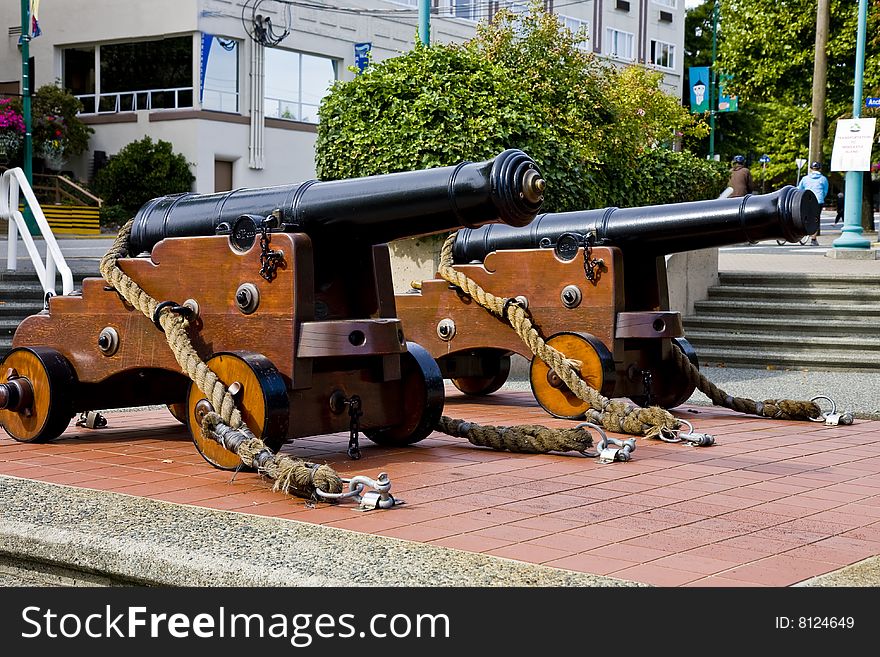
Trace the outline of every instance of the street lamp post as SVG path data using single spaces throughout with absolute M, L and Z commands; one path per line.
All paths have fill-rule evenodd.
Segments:
M 715 95 L 717 82 L 717 75 L 715 69 L 715 65 L 717 46 L 717 28 L 719 9 L 719 0 L 715 0 L 713 7 L 712 49 L 712 56 L 710 72 L 709 99 L 710 128 L 709 141 L 709 159 L 714 159 L 715 153 L 715 127 L 716 105 L 717 100 Z
M 430 4 L 431 0 L 419 0 L 419 28 L 418 32 L 420 40 L 423 45 L 429 45 L 430 41 Z
M 25 127 L 23 165 L 23 171 L 28 183 L 32 187 L 33 176 L 32 163 L 33 156 L 32 133 L 31 80 L 29 45 L 31 31 L 30 26 L 30 0 L 21 0 L 21 36 L 22 80 L 22 110 Z M 23 215 L 26 224 L 31 234 L 36 234 L 38 230 L 29 207 L 26 206 Z
M 847 171 L 845 178 L 844 205 L 844 223 L 840 237 L 833 241 L 833 247 L 838 248 L 870 248 L 870 241 L 862 236 L 861 213 L 863 186 L 863 173 L 859 171 Z M 860 118 L 862 101 L 865 54 L 867 11 L 867 0 L 859 0 L 853 104 L 853 119 Z

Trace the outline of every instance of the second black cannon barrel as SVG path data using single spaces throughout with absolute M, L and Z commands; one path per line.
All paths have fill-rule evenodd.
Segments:
M 540 215 L 526 227 L 516 228 L 508 226 L 494 225 L 458 230 L 453 251 L 454 262 L 460 264 L 483 260 L 488 253 L 498 250 L 552 248 L 561 235 L 594 236 L 594 245 L 616 246 L 646 254 L 659 255 L 776 238 L 795 241 L 816 231 L 819 225 L 820 208 L 814 193 L 787 186 L 775 192 L 761 195 L 629 208 L 611 208 Z
M 403 237 L 430 234 L 464 226 L 473 227 L 499 220 L 513 226 L 525 226 L 538 214 L 543 201 L 544 181 L 534 161 L 521 150 L 509 149 L 490 160 L 476 163 L 466 162 L 453 166 L 332 181 L 310 181 L 298 184 L 246 189 L 206 195 L 194 194 L 171 195 L 151 200 L 139 210 L 132 225 L 130 249 L 133 253 L 148 251 L 163 238 L 208 235 L 229 230 L 242 215 L 262 217 L 278 212 L 281 229 L 290 232 L 304 232 L 315 238 L 379 244 Z

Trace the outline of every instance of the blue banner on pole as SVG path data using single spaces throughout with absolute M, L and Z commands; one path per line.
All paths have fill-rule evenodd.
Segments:
M 201 38 L 200 72 L 199 103 L 203 102 L 204 88 L 205 79 L 207 64 L 212 42 L 214 37 L 210 34 L 202 33 Z
M 728 82 L 732 79 L 732 75 L 726 74 L 719 75 L 719 93 L 717 110 L 720 112 L 733 112 L 738 111 L 738 100 L 736 96 L 727 95 L 724 90 Z
M 365 42 L 363 43 L 358 43 L 354 44 L 354 48 L 355 64 L 359 73 L 363 73 L 370 63 L 370 55 L 372 46 L 371 42 Z
M 710 110 L 708 93 L 709 85 L 709 67 L 689 67 L 690 100 L 691 110 L 692 113 L 701 113 Z

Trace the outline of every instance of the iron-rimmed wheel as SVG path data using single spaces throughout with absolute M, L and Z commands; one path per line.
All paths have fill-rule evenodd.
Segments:
M 374 443 L 384 446 L 399 446 L 412 444 L 424 439 L 434 431 L 441 417 L 445 401 L 445 392 L 442 374 L 437 363 L 425 348 L 415 342 L 407 342 L 407 353 L 401 355 L 401 369 L 402 403 L 404 411 L 404 422 L 395 426 L 378 429 L 365 429 L 364 434 Z
M 216 353 L 207 362 L 208 366 L 228 388 L 237 381 L 241 388 L 234 394 L 236 405 L 242 414 L 243 421 L 254 435 L 264 441 L 268 447 L 277 451 L 287 438 L 289 425 L 289 399 L 285 382 L 276 367 L 263 355 L 245 351 Z M 239 455 L 227 450 L 214 440 L 203 436 L 196 414 L 196 406 L 206 396 L 193 382 L 190 386 L 187 402 L 187 414 L 191 437 L 196 447 L 205 460 L 218 469 L 233 470 L 243 466 Z
M 184 401 L 179 403 L 167 404 L 167 408 L 171 415 L 183 425 L 187 425 L 187 405 Z
M 23 347 L 14 349 L 7 354 L 0 365 L 0 385 L 4 386 L 1 396 L 5 399 L 0 410 L 0 424 L 12 438 L 20 442 L 43 442 L 53 440 L 62 434 L 75 414 L 73 405 L 75 390 L 78 382 L 75 370 L 66 358 L 56 350 L 45 347 Z
M 670 359 L 662 363 L 656 372 L 652 371 L 651 384 L 652 395 L 651 404 L 657 406 L 668 409 L 674 408 L 686 402 L 694 393 L 696 385 L 689 384 L 685 374 L 679 371 L 674 359 Z M 690 342 L 684 338 L 672 338 L 673 347 L 681 351 L 695 368 L 699 369 L 699 362 L 696 352 Z M 636 404 L 643 407 L 649 406 L 647 397 L 642 395 L 638 395 L 629 397 Z
M 502 387 L 509 377 L 511 361 L 509 352 L 490 348 L 474 350 L 468 357 L 479 359 L 483 370 L 490 372 L 482 376 L 478 375 L 453 378 L 450 380 L 456 388 L 463 393 L 470 396 L 478 396 L 489 395 Z
M 613 355 L 601 340 L 591 334 L 584 332 L 560 332 L 550 337 L 546 342 L 569 358 L 581 362 L 580 377 L 591 387 L 607 397 L 614 391 L 616 371 Z M 554 417 L 566 419 L 581 419 L 589 408 L 589 403 L 576 396 L 546 363 L 536 356 L 531 361 L 529 373 L 530 386 L 533 394 L 542 408 Z

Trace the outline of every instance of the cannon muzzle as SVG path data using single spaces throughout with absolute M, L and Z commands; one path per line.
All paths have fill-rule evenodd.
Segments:
M 461 264 L 483 260 L 488 253 L 499 250 L 545 248 L 554 248 L 562 235 L 579 246 L 588 235 L 592 235 L 592 245 L 613 246 L 647 255 L 660 255 L 712 247 L 777 238 L 795 241 L 818 230 L 821 209 L 813 193 L 788 186 L 769 194 L 633 208 L 612 208 L 540 215 L 529 226 L 520 228 L 496 225 L 460 230 L 456 237 L 453 251 L 454 263 Z
M 245 215 L 259 218 L 275 214 L 275 226 L 287 232 L 303 232 L 318 240 L 331 236 L 350 242 L 379 244 L 403 237 L 429 234 L 460 227 L 476 227 L 486 223 L 500 221 L 513 226 L 525 226 L 537 215 L 543 201 L 544 181 L 534 161 L 520 150 L 508 149 L 489 161 L 476 163 L 466 162 L 453 166 L 333 181 L 309 181 L 298 184 L 248 189 L 205 195 L 188 193 L 157 198 L 146 203 L 135 216 L 130 241 L 130 253 L 148 251 L 163 238 L 233 233 L 238 220 Z

